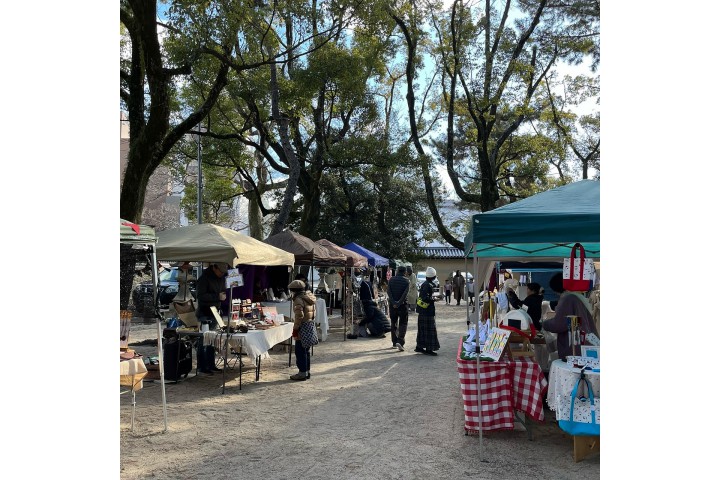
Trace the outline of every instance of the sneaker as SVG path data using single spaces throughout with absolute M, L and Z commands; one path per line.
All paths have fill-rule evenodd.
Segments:
M 437 353 L 433 351 L 429 350 L 426 350 L 421 353 L 423 353 L 432 356 L 437 356 Z
M 395 344 L 397 345 L 397 349 L 400 351 L 404 351 L 405 350 L 403 345 L 399 343 Z
M 391 348 L 393 349 L 397 349 L 399 344 L 398 343 L 394 343 Z
M 304 372 L 299 372 L 295 374 L 290 376 L 290 380 L 297 381 L 304 381 L 308 379 L 308 375 Z
M 416 352 L 421 353 L 425 353 L 425 350 L 423 348 L 417 347 L 413 350 Z

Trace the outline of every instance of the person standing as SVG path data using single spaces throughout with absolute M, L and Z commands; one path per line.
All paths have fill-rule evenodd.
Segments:
M 408 312 L 416 312 L 416 304 L 418 296 L 418 292 L 417 277 L 413 270 L 413 266 L 407 266 L 407 271 L 408 279 L 410 284 L 410 288 L 407 296 L 407 300 Z
M 222 303 L 227 297 L 225 290 L 225 278 L 229 266 L 225 263 L 215 263 L 204 269 L 197 282 L 197 294 L 198 308 L 196 312 L 199 323 L 206 322 L 210 324 L 210 330 L 215 329 L 218 325 L 211 310 L 213 306 L 219 309 Z M 199 372 L 212 375 L 212 371 L 223 371 L 215 366 L 215 351 L 213 345 L 203 345 L 202 337 L 198 342 L 197 351 L 197 367 Z
M 572 347 L 570 342 L 568 321 L 567 316 L 578 316 L 580 320 L 578 328 L 587 334 L 592 333 L 599 337 L 599 333 L 592 317 L 591 310 L 592 308 L 588 300 L 584 297 L 583 292 L 568 291 L 564 289 L 562 278 L 562 273 L 556 273 L 549 281 L 550 287 L 561 296 L 555 308 L 555 316 L 543 322 L 543 329 L 550 332 L 557 334 L 557 352 L 560 359 L 565 360 L 568 355 L 573 355 Z
M 421 353 L 433 356 L 437 356 L 436 350 L 440 349 L 435 320 L 435 303 L 433 297 L 433 282 L 437 275 L 434 267 L 428 267 L 426 271 L 426 279 L 420 288 L 417 310 L 418 314 L 418 327 L 415 352 Z
M 316 296 L 311 292 L 307 291 L 305 283 L 300 280 L 294 280 L 287 286 L 291 293 L 294 317 L 293 336 L 295 340 L 295 346 L 296 364 L 299 372 L 289 377 L 294 381 L 304 381 L 310 379 L 310 351 L 311 345 L 304 346 L 299 336 L 300 328 L 304 323 L 311 322 L 314 329 L 315 327 L 314 319 L 315 315 Z
M 468 300 L 470 306 L 475 306 L 474 298 L 475 296 L 475 288 L 474 279 L 471 277 L 469 277 L 467 282 Z
M 396 348 L 400 351 L 404 351 L 405 337 L 408 321 L 408 312 L 407 297 L 410 290 L 410 282 L 406 275 L 406 266 L 398 266 L 395 276 L 391 277 L 388 283 L 388 295 L 390 315 L 392 348 Z
M 528 294 L 525 299 L 520 301 L 521 304 L 527 306 L 527 313 L 531 318 L 536 329 L 539 330 L 542 328 L 542 304 L 544 297 L 540 293 L 541 286 L 536 282 L 531 282 L 527 284 Z
M 444 287 L 445 299 L 445 303 L 450 305 L 450 301 L 452 293 L 452 289 L 453 287 L 451 278 L 447 278 Z
M 460 305 L 461 300 L 463 299 L 463 295 L 465 287 L 465 279 L 463 275 L 461 275 L 460 270 L 456 270 L 456 274 L 453 278 L 453 283 L 452 281 L 454 299 L 457 301 L 457 305 Z

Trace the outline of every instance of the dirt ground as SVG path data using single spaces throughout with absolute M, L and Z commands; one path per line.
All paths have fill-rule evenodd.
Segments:
M 194 377 L 194 370 L 183 382 L 166 384 L 168 431 L 163 433 L 160 383 L 146 382 L 137 395 L 135 431 L 130 431 L 131 408 L 129 395 L 120 396 L 120 479 L 258 478 L 267 479 L 305 478 L 384 479 L 465 478 L 492 479 L 591 479 L 600 477 L 600 454 L 593 454 L 576 464 L 572 458 L 573 440 L 558 428 L 552 411 L 545 409 L 545 423 L 534 425 L 534 440 L 530 441 L 520 423 L 514 431 L 487 432 L 481 437 L 465 434 L 463 405 L 455 359 L 459 340 L 466 329 L 466 306 L 437 304 L 437 327 L 441 347 L 436 358 L 413 352 L 417 329 L 417 316 L 411 312 L 404 353 L 391 348 L 390 338 L 343 340 L 342 318 L 332 318 L 329 338 L 315 347 L 311 363 L 312 379 L 304 382 L 291 382 L 288 377 L 298 371 L 294 364 L 288 368 L 288 354 L 277 347 L 262 364 L 260 381 L 256 382 L 249 366 L 243 368 L 243 390 L 238 389 L 238 366 L 226 373 L 226 393 L 222 394 L 222 374 Z M 131 344 L 148 338 L 157 339 L 154 325 L 133 324 L 130 335 Z M 154 346 L 139 346 L 133 348 L 144 355 L 156 355 Z

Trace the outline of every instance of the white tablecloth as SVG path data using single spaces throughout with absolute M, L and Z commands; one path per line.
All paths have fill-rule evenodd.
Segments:
M 556 420 L 569 420 L 570 412 L 572 391 L 580 376 L 580 370 L 559 359 L 552 362 L 549 377 L 549 382 L 547 398 L 548 405 L 552 411 L 556 411 Z M 600 373 L 586 371 L 585 374 L 593 390 L 595 401 L 597 423 L 600 423 Z M 575 401 L 575 421 L 590 422 L 589 398 L 586 402 Z M 578 396 L 588 396 L 585 385 L 583 381 L 578 389 Z
M 325 341 L 328 336 L 329 324 L 325 299 L 317 297 L 315 323 L 320 326 L 321 333 L 320 340 Z M 288 317 L 291 317 L 291 301 L 286 301 L 282 302 L 262 302 L 263 306 L 271 307 L 275 307 L 278 314 L 282 314 Z
M 268 350 L 273 346 L 286 340 L 292 336 L 293 327 L 293 323 L 285 323 L 285 324 L 264 330 L 252 330 L 245 333 L 236 333 L 230 334 L 228 341 L 228 346 L 239 351 L 242 345 L 243 352 L 247 353 L 250 358 L 255 359 L 256 357 L 265 358 L 269 357 Z M 221 351 L 227 335 L 225 333 L 211 332 L 207 332 L 203 334 L 203 344 L 215 345 L 215 347 Z

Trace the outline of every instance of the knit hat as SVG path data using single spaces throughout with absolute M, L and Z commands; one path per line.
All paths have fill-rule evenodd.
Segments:
M 437 275 L 436 270 L 432 267 L 427 267 L 426 272 L 426 278 L 430 278 L 438 276 Z

